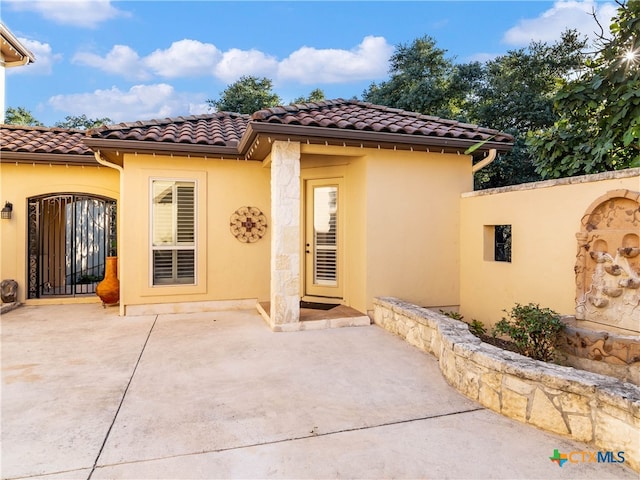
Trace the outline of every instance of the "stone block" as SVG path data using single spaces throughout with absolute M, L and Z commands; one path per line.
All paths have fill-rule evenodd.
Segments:
M 557 409 L 549 398 L 541 388 L 537 388 L 533 396 L 531 410 L 528 421 L 530 423 L 544 429 L 561 434 L 570 434 L 568 429 L 561 412 Z
M 283 270 L 287 271 L 290 270 L 290 263 L 289 256 L 287 255 L 281 254 L 283 255 L 278 255 L 276 256 L 275 267 L 276 270 Z
M 535 385 L 533 385 L 511 375 L 505 375 L 504 378 L 503 386 L 508 389 L 519 394 L 527 396 L 535 389 Z
M 560 409 L 565 413 L 591 414 L 590 398 L 588 397 L 566 392 L 562 392 L 558 397 L 560 405 Z
M 422 330 L 420 325 L 414 325 L 409 328 L 406 335 L 406 339 L 407 343 L 423 350 L 424 341 L 422 337 Z
M 589 442 L 593 441 L 593 424 L 590 416 L 586 415 L 577 415 L 567 414 L 566 416 L 570 431 L 571 437 L 577 440 L 585 442 Z
M 492 388 L 487 384 L 481 382 L 479 385 L 478 400 L 480 404 L 494 411 L 499 412 L 501 411 L 501 405 L 500 396 L 498 392 Z
M 501 413 L 506 416 L 523 422 L 527 422 L 527 415 L 528 397 L 508 389 L 503 389 L 501 396 Z
M 503 379 L 503 375 L 497 372 L 493 371 L 487 369 L 481 376 L 481 383 L 485 385 L 496 392 L 501 390 Z
M 458 370 L 460 373 L 460 379 L 459 390 L 465 395 L 473 400 L 477 400 L 479 396 L 480 376 L 480 372 L 471 368 L 467 363 L 469 362 L 463 362 L 466 367 L 461 369 L 460 360 L 458 357 Z
M 603 449 L 617 451 L 625 451 L 625 460 L 637 469 L 640 467 L 640 429 L 637 425 L 633 425 L 614 417 L 603 411 L 597 410 L 595 415 L 594 438 L 596 445 Z

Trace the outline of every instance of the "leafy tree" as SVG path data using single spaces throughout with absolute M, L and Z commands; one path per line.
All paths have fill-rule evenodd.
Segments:
M 18 125 L 33 126 L 43 126 L 43 124 L 34 117 L 31 112 L 23 107 L 7 107 L 5 115 L 5 123 L 8 124 Z
M 59 122 L 54 125 L 57 127 L 72 129 L 80 129 L 84 130 L 98 127 L 104 125 L 112 123 L 111 119 L 107 117 L 91 119 L 84 114 L 80 116 L 66 116 L 64 122 Z
M 585 40 L 579 37 L 575 31 L 569 30 L 562 35 L 561 40 L 551 45 L 539 42 L 533 42 L 526 48 L 511 51 L 486 63 L 484 67 L 484 78 L 475 91 L 476 101 L 469 103 L 468 121 L 500 130 L 512 134 L 516 140 L 512 151 L 498 159 L 478 173 L 475 178 L 476 189 L 497 187 L 539 180 L 540 176 L 536 170 L 535 157 L 526 141 L 528 132 L 550 127 L 559 117 L 553 106 L 559 80 L 568 78 L 580 68 L 584 60 Z
M 218 111 L 228 111 L 246 114 L 250 114 L 262 109 L 276 106 L 283 103 L 279 96 L 272 91 L 273 85 L 271 80 L 265 77 L 261 78 L 253 76 L 242 76 L 239 80 L 228 86 L 221 94 L 220 99 L 216 100 L 208 99 L 207 103 Z
M 451 93 L 449 85 L 454 69 L 452 60 L 445 58 L 446 50 L 436 48 L 436 42 L 431 36 L 424 36 L 415 40 L 410 44 L 401 44 L 397 46 L 390 60 L 390 79 L 379 84 L 372 83 L 363 94 L 363 99 L 369 102 L 437 116 L 450 117 L 450 110 L 449 106 Z
M 584 42 L 575 31 L 566 31 L 559 42 L 552 45 L 534 42 L 525 48 L 509 52 L 483 64 L 478 62 L 455 64 L 445 57 L 446 51 L 438 48 L 430 36 L 419 38 L 409 45 L 398 45 L 391 59 L 390 80 L 372 85 L 363 94 L 363 100 L 403 109 L 482 125 L 510 133 L 516 138 L 512 152 L 499 158 L 478 173 L 475 178 L 476 188 L 489 188 L 532 181 L 540 179 L 525 141 L 528 130 L 548 127 L 558 118 L 553 109 L 553 98 L 558 88 L 556 79 L 569 77 L 582 63 Z
M 640 166 L 640 33 L 640 1 L 633 0 L 626 3 L 620 3 L 617 13 L 610 26 L 611 39 L 600 36 L 599 49 L 594 56 L 584 61 L 585 71 L 576 79 L 564 81 L 555 99 L 555 112 L 560 116 L 551 127 L 530 133 L 527 141 L 537 155 L 537 170 L 542 176 L 553 178 Z
M 312 90 L 307 97 L 302 96 L 294 99 L 290 104 L 296 104 L 314 102 L 325 100 L 325 92 L 321 89 L 317 88 Z

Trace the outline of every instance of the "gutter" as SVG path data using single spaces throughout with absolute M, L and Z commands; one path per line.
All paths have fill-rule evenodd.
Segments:
M 109 162 L 102 157 L 100 150 L 94 151 L 94 157 L 99 164 L 109 168 L 116 169 L 119 173 L 119 200 L 118 202 L 119 206 L 117 212 L 117 237 L 116 241 L 118 246 L 122 245 L 121 239 L 122 235 L 120 226 L 122 222 L 119 221 L 121 217 L 121 206 L 123 205 L 124 185 L 124 170 L 122 166 Z M 120 294 L 119 307 L 119 316 L 125 316 L 125 307 L 122 301 L 122 294 Z M 123 288 L 120 288 L 120 292 L 122 292 Z
M 33 53 L 26 48 L 1 21 L 0 24 L 0 36 L 4 42 L 23 59 L 11 62 L 3 62 L 4 66 L 7 67 L 21 66 L 35 61 L 35 57 Z
M 406 149 L 414 147 L 431 148 L 435 151 L 441 150 L 454 151 L 465 149 L 478 143 L 478 139 L 468 139 L 449 137 L 438 137 L 419 135 L 411 135 L 387 132 L 380 132 L 317 127 L 318 126 L 287 125 L 284 129 L 282 124 L 255 122 L 250 122 L 245 133 L 242 137 L 238 146 L 239 153 L 245 155 L 251 151 L 256 137 L 261 134 L 269 134 L 278 139 L 287 138 L 297 141 L 304 139 L 315 139 L 324 143 L 331 140 L 351 146 L 359 146 L 374 147 L 379 146 L 404 145 Z M 483 142 L 483 149 L 499 151 L 509 151 L 514 144 L 493 141 Z
M 204 144 L 174 143 L 149 141 L 114 139 L 105 139 L 99 138 L 87 137 L 83 139 L 83 143 L 89 147 L 98 149 L 102 148 L 121 152 L 143 152 L 154 153 L 162 155 L 183 154 L 209 158 L 237 158 L 240 156 L 237 146 L 208 145 Z
M 6 68 L 22 66 L 29 64 L 31 62 L 31 58 L 27 56 L 24 56 L 21 60 L 9 62 L 3 62 L 3 66 Z
M 481 161 L 472 166 L 472 173 L 475 173 L 487 166 L 494 161 L 497 155 L 497 151 L 495 148 L 491 148 L 489 151 L 488 155 Z

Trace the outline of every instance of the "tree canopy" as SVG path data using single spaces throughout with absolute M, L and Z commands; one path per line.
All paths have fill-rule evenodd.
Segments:
M 221 94 L 218 100 L 208 99 L 207 103 L 218 111 L 226 111 L 246 114 L 250 114 L 262 109 L 276 106 L 282 104 L 282 101 L 278 95 L 273 92 L 273 84 L 271 80 L 265 77 L 261 78 L 253 76 L 242 76 L 239 80 L 229 85 Z
M 447 58 L 445 50 L 438 48 L 431 37 L 421 37 L 408 44 L 398 45 L 391 59 L 390 80 L 377 84 L 373 83 L 363 94 L 363 99 L 375 103 L 431 115 L 473 123 L 511 133 L 515 138 L 515 146 L 509 154 L 500 157 L 476 175 L 476 188 L 489 188 L 541 179 L 536 171 L 531 150 L 525 142 L 528 130 L 549 127 L 558 117 L 553 108 L 553 99 L 558 88 L 556 79 L 569 77 L 582 63 L 584 42 L 574 31 L 566 31 L 559 42 L 551 45 L 534 41 L 526 48 L 511 51 L 485 63 L 475 62 L 456 64 L 453 59 Z
M 526 48 L 514 50 L 487 62 L 483 67 L 482 81 L 474 88 L 474 101 L 468 103 L 467 117 L 468 121 L 500 130 L 512 134 L 516 141 L 511 152 L 499 158 L 477 174 L 475 180 L 476 188 L 489 188 L 540 180 L 541 176 L 536 170 L 535 156 L 526 141 L 528 132 L 549 127 L 557 120 L 558 114 L 553 107 L 559 79 L 569 78 L 583 64 L 585 40 L 580 38 L 575 31 L 567 30 L 560 40 L 552 44 L 533 42 Z
M 445 58 L 446 51 L 437 47 L 434 39 L 429 36 L 423 36 L 408 44 L 397 45 L 394 53 L 390 59 L 390 79 L 378 84 L 372 83 L 363 94 L 363 99 L 368 102 L 395 107 L 410 111 L 445 117 L 452 117 L 449 104 L 454 93 L 451 86 L 455 68 L 452 60 Z
M 298 97 L 292 100 L 291 104 L 296 104 L 321 101 L 325 99 L 325 94 L 323 90 L 318 87 L 310 92 L 308 96 L 304 97 L 305 96 Z
M 559 118 L 551 126 L 529 133 L 528 143 L 537 156 L 535 169 L 544 177 L 553 178 L 640 166 L 640 0 L 621 4 L 609 28 L 611 37 L 600 36 L 597 52 L 585 60 L 583 72 L 574 79 L 564 80 L 555 98 L 554 111 Z
M 56 127 L 72 129 L 80 129 L 85 130 L 98 127 L 104 125 L 112 123 L 111 119 L 107 117 L 93 119 L 89 118 L 84 114 L 78 116 L 66 116 L 64 122 L 57 122 L 55 125 Z
M 14 125 L 35 126 L 43 126 L 43 124 L 34 117 L 31 112 L 23 107 L 7 107 L 5 114 L 5 123 Z

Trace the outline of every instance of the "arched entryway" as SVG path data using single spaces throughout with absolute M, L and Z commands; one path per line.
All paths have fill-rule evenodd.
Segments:
M 28 198 L 28 258 L 27 299 L 44 298 L 54 296 L 75 296 L 95 293 L 95 286 L 103 277 L 107 256 L 116 255 L 116 201 L 110 198 L 82 193 L 58 193 Z

